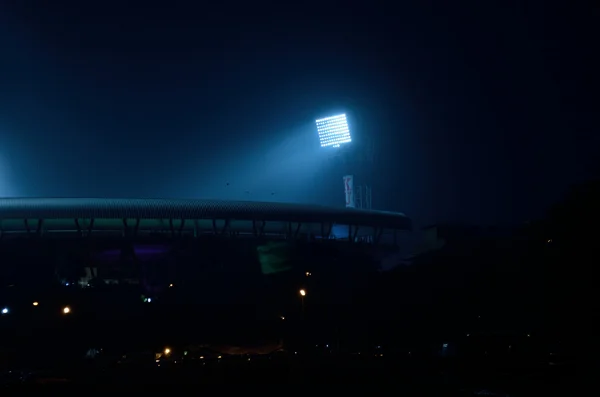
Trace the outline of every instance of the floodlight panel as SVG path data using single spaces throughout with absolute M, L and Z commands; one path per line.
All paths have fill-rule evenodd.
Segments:
M 317 129 L 320 139 L 321 147 L 330 147 L 328 146 L 338 147 L 342 144 L 351 142 L 351 137 L 345 113 L 340 115 L 334 116 L 316 120 Z

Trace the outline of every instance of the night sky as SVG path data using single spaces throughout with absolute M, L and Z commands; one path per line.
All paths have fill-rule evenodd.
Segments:
M 600 142 L 598 130 L 598 13 L 592 2 L 560 7 L 551 2 L 471 1 L 419 1 L 404 3 L 291 3 L 241 3 L 169 2 L 51 1 L 7 0 L 0 3 L 0 196 L 186 197 L 313 202 L 343 206 L 342 166 L 326 158 L 319 146 L 314 119 L 346 111 L 356 143 L 368 135 L 376 145 L 376 160 L 371 169 L 374 208 L 404 212 L 421 225 L 450 220 L 481 224 L 515 223 L 542 216 L 547 207 L 561 198 L 569 185 L 597 177 Z

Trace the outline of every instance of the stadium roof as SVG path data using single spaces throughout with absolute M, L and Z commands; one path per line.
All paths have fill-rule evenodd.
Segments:
M 172 220 L 181 222 L 180 226 L 183 230 L 183 220 L 190 220 L 195 222 L 211 220 L 214 228 L 215 220 L 226 221 L 229 228 L 235 222 L 240 230 L 246 228 L 256 222 L 269 223 L 272 227 L 279 228 L 275 224 L 288 224 L 295 223 L 298 229 L 307 225 L 328 224 L 330 229 L 336 226 L 346 226 L 347 228 L 378 229 L 382 232 L 411 230 L 411 220 L 402 213 L 384 212 L 288 203 L 185 199 L 116 199 L 94 198 L 0 198 L 0 231 L 9 232 L 17 227 L 28 231 L 37 227 L 33 223 L 44 221 L 44 228 L 49 229 L 53 219 L 56 230 L 72 226 L 75 220 L 111 220 L 121 222 L 128 219 L 140 220 Z M 187 222 L 188 228 L 194 222 Z M 64 220 L 60 224 L 55 220 Z M 343 232 L 347 237 L 349 232 Z

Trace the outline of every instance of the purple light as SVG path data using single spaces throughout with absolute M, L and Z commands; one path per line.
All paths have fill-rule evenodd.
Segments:
M 151 246 L 134 246 L 134 252 L 137 258 L 142 260 L 149 259 L 153 257 L 163 255 L 169 253 L 170 247 L 162 245 L 155 246 Z M 122 251 L 119 249 L 109 249 L 98 253 L 97 258 L 101 260 L 112 261 L 117 260 L 121 257 Z
M 162 246 L 141 246 L 137 247 L 134 247 L 135 254 L 139 256 L 156 255 L 158 255 L 163 254 L 168 252 L 168 247 Z

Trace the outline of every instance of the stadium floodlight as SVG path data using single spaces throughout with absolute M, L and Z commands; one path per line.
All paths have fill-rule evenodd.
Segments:
M 342 114 L 317 120 L 316 121 L 317 128 L 320 140 L 321 147 L 338 147 L 342 144 L 351 142 L 351 138 L 346 116 L 345 114 Z

